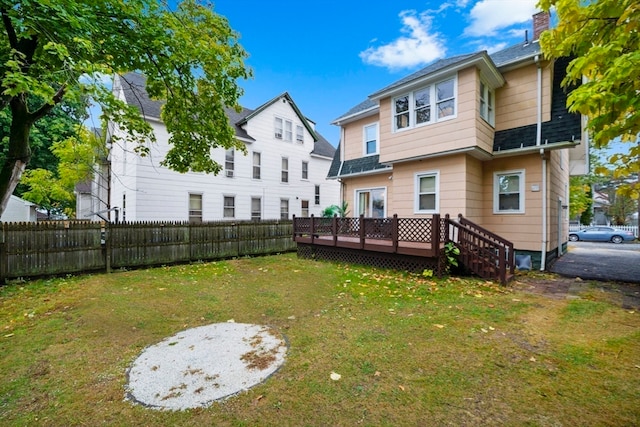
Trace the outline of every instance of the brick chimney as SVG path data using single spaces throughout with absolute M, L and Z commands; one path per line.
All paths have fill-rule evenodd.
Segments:
M 550 21 L 550 14 L 547 12 L 539 12 L 533 15 L 533 40 L 539 40 L 540 36 L 542 32 L 549 29 Z

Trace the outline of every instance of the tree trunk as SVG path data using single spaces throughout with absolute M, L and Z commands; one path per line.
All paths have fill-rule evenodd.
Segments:
M 0 217 L 3 214 L 8 204 L 10 197 L 15 189 L 31 157 L 31 152 L 29 144 L 29 135 L 33 123 L 29 114 L 26 103 L 26 98 L 22 96 L 15 96 L 10 103 L 12 115 L 12 121 L 10 126 L 9 139 L 9 146 L 6 160 L 0 171 Z

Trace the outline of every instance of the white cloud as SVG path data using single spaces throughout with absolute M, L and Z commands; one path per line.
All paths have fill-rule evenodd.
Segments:
M 407 36 L 402 36 L 388 44 L 377 47 L 370 47 L 358 55 L 366 63 L 378 66 L 383 66 L 391 69 L 410 68 L 423 64 L 429 63 L 444 56 L 446 52 L 443 36 L 437 32 L 432 32 L 432 25 L 433 15 L 436 11 L 426 11 L 419 14 L 414 10 L 406 10 L 399 13 L 403 26 L 401 30 Z
M 495 35 L 498 30 L 507 29 L 513 25 L 527 22 L 531 22 L 533 14 L 537 11 L 536 4 L 538 0 L 481 0 L 474 5 L 470 12 L 470 24 L 464 31 L 464 35 L 475 37 L 485 37 Z
M 493 45 L 485 44 L 478 45 L 478 50 L 485 50 L 490 54 L 494 53 L 503 49 L 507 47 L 507 43 L 505 42 L 499 42 Z

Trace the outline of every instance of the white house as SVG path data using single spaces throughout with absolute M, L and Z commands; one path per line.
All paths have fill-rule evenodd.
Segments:
M 302 114 L 288 93 L 280 94 L 254 110 L 244 108 L 240 113 L 230 110 L 226 111 L 230 121 L 235 128 L 237 138 L 246 145 L 247 153 L 219 148 L 212 150 L 212 157 L 225 168 L 219 175 L 192 172 L 181 174 L 160 165 L 169 149 L 167 129 L 160 119 L 161 102 L 150 100 L 145 90 L 145 78 L 136 72 L 115 77 L 113 89 L 120 98 L 139 109 L 153 129 L 157 140 L 147 157 L 137 156 L 125 142 L 113 143 L 110 152 L 110 219 L 129 221 L 193 221 L 271 219 L 285 219 L 297 216 L 320 215 L 323 209 L 339 202 L 339 183 L 325 179 L 336 149 L 315 130 L 315 124 Z M 110 132 L 119 133 L 120 129 L 114 128 Z
M 35 204 L 12 195 L 5 210 L 1 216 L 0 221 L 5 222 L 37 222 L 36 206 Z

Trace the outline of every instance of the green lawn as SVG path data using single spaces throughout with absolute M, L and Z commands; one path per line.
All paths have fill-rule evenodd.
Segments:
M 490 282 L 467 278 L 434 279 L 391 271 L 297 259 L 294 253 L 274 256 L 140 270 L 102 275 L 71 277 L 10 284 L 0 289 L 0 425 L 142 425 L 146 426 L 187 425 L 277 426 L 322 425 L 511 425 L 515 426 L 606 425 L 640 425 L 640 313 L 621 308 L 596 291 L 579 298 L 554 298 L 517 291 Z M 262 385 L 206 408 L 177 412 L 152 410 L 124 401 L 127 368 L 144 348 L 184 329 L 229 320 L 273 326 L 285 335 L 290 346 L 284 366 Z M 332 372 L 342 375 L 338 382 L 329 378 Z

